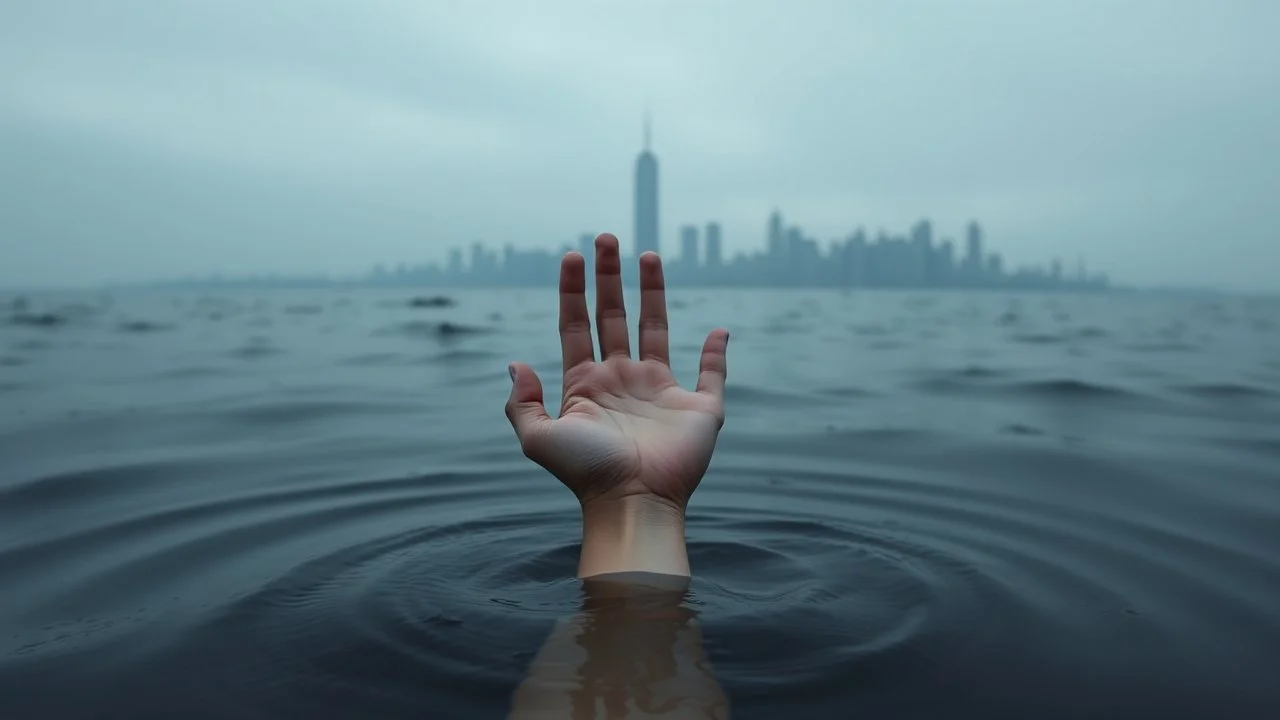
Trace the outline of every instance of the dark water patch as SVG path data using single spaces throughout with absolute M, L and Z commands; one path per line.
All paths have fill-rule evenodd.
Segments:
M 51 329 L 63 326 L 71 322 L 71 316 L 63 313 L 53 312 L 34 313 L 30 312 L 15 312 L 10 315 L 8 321 L 10 325 L 25 327 Z
M 879 337 L 889 335 L 895 331 L 887 325 L 877 323 L 870 324 L 857 324 L 849 326 L 850 331 L 857 335 L 873 337 Z
M 314 399 L 297 399 L 286 401 L 280 400 L 257 404 L 242 404 L 232 409 L 225 410 L 220 413 L 220 418 L 253 426 L 278 426 L 303 423 L 338 420 L 366 416 L 390 416 L 421 413 L 424 408 L 408 397 L 393 401 Z
M 1071 378 L 1057 378 L 1008 383 L 999 386 L 999 391 L 1014 395 L 1066 400 L 1139 399 L 1145 397 L 1137 392 L 1105 384 Z
M 1280 437 L 1265 438 L 1233 437 L 1222 437 L 1215 440 L 1216 444 L 1230 448 L 1243 450 L 1252 454 L 1273 460 L 1280 460 Z
M 1006 370 L 979 365 L 968 365 L 960 369 L 947 373 L 954 377 L 969 379 L 991 379 L 1004 377 L 1008 377 L 1011 373 Z
M 1180 393 L 1211 400 L 1233 401 L 1256 400 L 1280 397 L 1279 393 L 1268 388 L 1240 383 L 1204 383 L 1187 385 L 1175 386 L 1173 390 Z
M 815 394 L 823 396 L 846 399 L 859 399 L 880 397 L 879 393 L 863 388 L 851 386 L 839 386 L 826 388 L 815 391 Z
M 1044 435 L 1046 431 L 1029 425 L 1015 423 L 1006 425 L 1001 428 L 1002 433 L 1011 435 L 1034 436 Z
M 1013 376 L 1010 371 L 983 365 L 967 365 L 961 368 L 934 370 L 930 370 L 918 373 L 912 384 L 919 390 L 930 393 L 952 393 L 985 389 L 995 386 L 997 380 Z
M 266 342 L 251 342 L 232 350 L 229 354 L 232 357 L 244 360 L 260 360 L 280 355 L 284 353 L 282 349 Z
M 1061 335 L 1045 333 L 1019 333 L 1014 335 L 1010 339 L 1014 342 L 1023 344 L 1042 345 L 1059 344 L 1069 339 Z
M 283 307 L 283 312 L 288 315 L 297 315 L 301 316 L 310 315 L 317 315 L 324 312 L 324 306 L 317 304 L 294 304 Z
M 117 327 L 119 332 L 131 334 L 147 334 L 172 330 L 174 326 L 169 324 L 143 320 L 122 321 Z
M 0 355 L 0 367 L 18 367 L 28 364 L 29 361 L 25 358 L 19 356 L 9 355 Z
M 726 403 L 740 404 L 744 406 L 769 407 L 796 407 L 813 406 L 824 401 L 820 395 L 806 393 L 798 393 L 767 389 L 762 387 L 738 385 L 727 385 L 725 389 L 725 399 Z
M 0 380 L 0 393 L 8 393 L 17 392 L 30 387 L 29 383 L 18 381 L 8 381 Z
M 438 308 L 447 308 L 456 306 L 458 301 L 447 296 L 439 295 L 433 296 L 422 296 L 411 298 L 407 303 L 408 307 L 417 309 Z
M 1132 343 L 1125 346 L 1129 351 L 1144 353 L 1187 353 L 1200 351 L 1200 347 L 1195 344 L 1187 342 L 1146 342 Z
M 437 322 L 419 321 L 411 321 L 382 329 L 376 334 L 385 335 L 398 335 L 417 338 L 444 339 L 462 336 L 485 334 L 492 332 L 491 328 L 448 321 Z
M 1081 339 L 1097 339 L 1109 337 L 1110 334 L 1104 329 L 1097 327 L 1090 326 L 1077 329 L 1071 332 L 1075 337 Z
M 176 380 L 199 379 L 210 379 L 234 376 L 240 373 L 229 368 L 218 366 L 182 366 L 163 370 L 157 373 L 157 377 Z

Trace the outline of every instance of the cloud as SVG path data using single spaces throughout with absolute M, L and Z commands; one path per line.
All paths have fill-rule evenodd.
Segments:
M 940 234 L 957 234 L 971 216 L 982 219 L 995 246 L 1018 262 L 1087 255 L 1094 265 L 1136 282 L 1197 281 L 1256 287 L 1270 281 L 1261 268 L 1280 261 L 1267 229 L 1280 224 L 1280 54 L 1271 42 L 1280 4 L 1242 0 L 1224 3 L 925 1 L 906 2 L 510 2 L 425 3 L 408 0 L 284 3 L 119 0 L 114 3 L 13 1 L 0 8 L 0 185 L 0 283 L 36 278 L 53 282 L 200 271 L 202 263 L 277 270 L 358 269 L 378 261 L 442 258 L 448 245 L 476 240 L 554 247 L 588 230 L 630 230 L 630 175 L 644 111 L 652 112 L 662 172 L 662 234 L 669 244 L 679 223 L 720 220 L 729 252 L 760 246 L 765 215 L 775 206 L 824 240 L 862 226 L 901 230 L 920 216 L 932 216 Z M 152 248 L 147 260 L 70 264 L 59 261 L 76 248 L 130 245 Z M 141 217 L 122 198 L 172 198 Z M 204 228 L 165 237 L 155 227 Z

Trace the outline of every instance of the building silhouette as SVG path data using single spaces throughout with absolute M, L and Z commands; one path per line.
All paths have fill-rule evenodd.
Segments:
M 719 268 L 723 263 L 721 240 L 721 228 L 719 224 L 715 222 L 708 222 L 705 228 L 705 257 L 704 261 L 707 268 Z
M 681 248 L 680 263 L 687 268 L 694 268 L 699 264 L 698 253 L 698 230 L 697 226 L 691 225 L 686 225 L 681 228 L 680 236 Z
M 1007 267 L 1001 254 L 987 250 L 982 226 L 974 219 L 964 229 L 964 252 L 953 238 L 935 239 L 935 227 L 928 218 L 921 219 L 904 232 L 856 227 L 842 237 L 820 239 L 809 235 L 801 225 L 787 221 L 777 207 L 769 213 L 757 251 L 741 249 L 726 258 L 720 222 L 712 220 L 701 226 L 705 241 L 699 248 L 700 225 L 691 223 L 680 226 L 678 253 L 667 264 L 668 279 L 683 286 L 722 287 L 946 288 L 1096 290 L 1110 287 L 1106 274 L 1088 272 L 1081 257 L 1072 273 L 1056 258 L 1046 266 L 1023 265 Z M 444 261 L 419 264 L 397 263 L 390 270 L 383 264 L 355 281 L 372 285 L 458 287 L 541 286 L 554 283 L 563 253 L 578 250 L 592 262 L 595 233 L 583 233 L 571 238 L 562 238 L 558 248 L 549 242 L 540 248 L 519 249 L 508 243 L 499 251 L 479 242 L 451 248 Z M 646 116 L 643 148 L 636 161 L 634 196 L 635 227 L 632 240 L 636 256 L 647 251 L 659 252 L 658 165 L 651 148 L 651 126 Z M 322 277 L 287 279 L 248 278 L 243 282 L 284 284 L 327 283 Z M 622 268 L 625 283 L 636 282 L 636 262 L 625 262 Z
M 634 243 L 636 257 L 647 251 L 659 252 L 658 162 L 651 150 L 651 121 L 646 117 L 644 127 L 644 143 L 642 151 L 637 158 L 635 170 L 634 207 Z

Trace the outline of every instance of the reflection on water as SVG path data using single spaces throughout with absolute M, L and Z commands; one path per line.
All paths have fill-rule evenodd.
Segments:
M 522 457 L 503 416 L 509 359 L 530 361 L 555 398 L 559 359 L 553 291 L 462 292 L 449 300 L 380 291 L 341 291 L 0 297 L 0 717 L 197 718 L 264 717 L 503 718 L 519 700 L 557 686 L 570 700 L 591 687 L 618 702 L 608 669 L 641 657 L 627 693 L 649 692 L 655 708 L 677 696 L 727 700 L 734 717 L 1271 717 L 1280 697 L 1271 683 L 1280 649 L 1280 306 L 1269 300 L 1127 296 L 707 291 L 671 291 L 676 376 L 692 383 L 701 336 L 720 323 L 733 330 L 727 422 L 712 468 L 689 508 L 691 586 L 650 615 L 608 614 L 574 578 L 579 522 L 570 494 Z M 642 689 L 649 674 L 680 681 Z

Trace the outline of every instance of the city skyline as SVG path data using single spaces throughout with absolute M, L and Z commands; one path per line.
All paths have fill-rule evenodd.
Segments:
M 651 116 L 644 116 L 642 148 L 636 158 L 633 185 L 634 237 L 619 237 L 622 248 L 632 247 L 631 260 L 650 250 L 663 256 L 668 277 L 674 282 L 694 286 L 932 287 L 1105 289 L 1111 285 L 1108 275 L 1088 273 L 1081 259 L 1071 271 L 1056 257 L 1045 266 L 1027 265 L 1006 269 L 1002 253 L 986 250 L 981 224 L 975 219 L 966 224 L 964 252 L 959 256 L 956 242 L 948 236 L 935 240 L 932 221 L 923 217 L 905 234 L 892 234 L 880 228 L 873 239 L 862 226 L 823 245 L 797 224 L 788 224 L 777 207 L 768 215 L 762 252 L 740 251 L 724 258 L 721 225 L 714 219 L 677 226 L 678 252 L 664 253 L 662 244 L 659 161 L 653 147 Z M 518 249 L 507 243 L 500 252 L 483 242 L 473 242 L 468 248 L 452 246 L 444 266 L 434 262 L 413 266 L 401 263 L 392 270 L 378 265 L 368 277 L 374 283 L 416 283 L 445 286 L 522 285 L 547 281 L 557 270 L 561 255 L 575 249 L 590 260 L 596 233 L 583 232 L 575 244 L 565 244 L 557 252 L 540 249 Z M 624 266 L 624 274 L 634 274 L 633 263 Z

